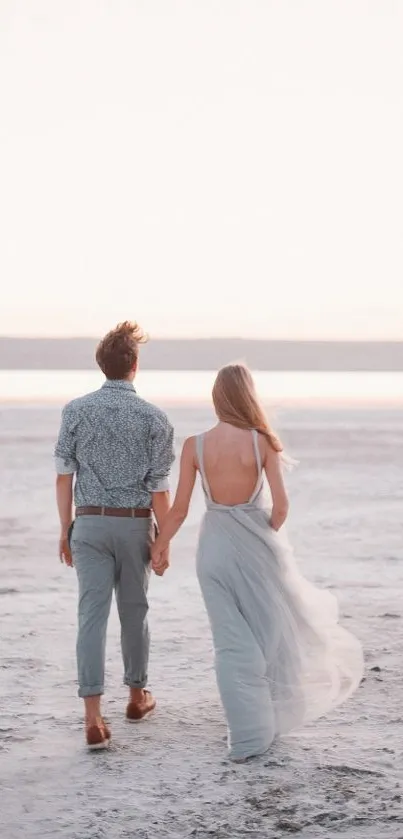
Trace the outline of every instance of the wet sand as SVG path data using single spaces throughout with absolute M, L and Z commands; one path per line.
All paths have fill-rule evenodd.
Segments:
M 281 419 L 285 438 L 301 465 L 288 477 L 292 505 L 289 532 L 305 574 L 338 595 L 343 623 L 360 637 L 365 647 L 366 671 L 364 682 L 353 699 L 330 716 L 277 743 L 267 755 L 240 767 L 232 765 L 226 758 L 225 725 L 215 686 L 210 635 L 194 572 L 194 550 L 203 502 L 198 491 L 187 524 L 174 543 L 171 570 L 162 580 L 153 577 L 150 596 L 153 642 L 149 682 L 159 701 L 156 715 L 138 726 L 130 726 L 123 720 L 126 696 L 122 681 L 117 615 L 113 606 L 108 643 L 105 712 L 112 726 L 113 744 L 108 753 L 89 754 L 84 750 L 80 703 L 76 696 L 74 647 L 75 637 L 76 584 L 74 572 L 60 566 L 56 556 L 57 524 L 54 507 L 51 454 L 59 415 L 55 407 L 2 407 L 0 411 L 1 486 L 0 491 L 0 615 L 1 637 L 0 682 L 0 797 L 1 835 L 8 839 L 130 839 L 269 837 L 403 839 L 402 579 L 403 428 L 399 411 L 286 411 Z M 208 420 L 206 410 L 172 409 L 179 445 L 184 435 L 199 431 Z

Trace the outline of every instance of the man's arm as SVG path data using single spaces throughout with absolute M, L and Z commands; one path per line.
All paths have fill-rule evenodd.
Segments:
M 161 528 L 164 520 L 170 509 L 170 500 L 169 479 L 171 467 L 175 457 L 173 439 L 174 435 L 173 429 L 165 415 L 159 415 L 152 430 L 151 441 L 151 459 L 149 472 L 147 476 L 147 485 L 152 494 L 152 507 L 159 531 Z M 161 568 L 157 573 L 161 576 L 169 565 L 169 550 L 165 550 Z
M 146 486 L 152 494 L 170 493 L 169 479 L 172 464 L 175 458 L 174 447 L 174 435 L 173 428 L 165 415 L 161 412 L 155 417 L 151 431 L 150 465 L 146 479 Z
M 157 524 L 159 534 L 163 523 L 170 509 L 170 492 L 169 491 L 157 492 L 152 493 L 152 507 Z M 169 566 L 170 564 L 169 551 L 169 547 L 163 552 L 161 552 L 160 563 L 159 567 L 153 569 L 158 576 L 162 576 Z
M 61 426 L 55 449 L 55 464 L 57 473 L 56 484 L 56 497 L 60 523 L 59 556 L 61 560 L 71 567 L 73 563 L 68 538 L 68 532 L 73 519 L 73 480 L 77 467 L 75 452 L 74 424 L 68 406 L 63 410 Z
M 171 505 L 170 498 L 170 492 L 168 489 L 167 491 L 157 492 L 152 493 L 152 508 L 154 513 L 158 528 L 160 530 L 162 526 L 164 520 L 166 516 L 169 511 Z
M 59 553 L 60 561 L 71 567 L 73 564 L 70 547 L 68 541 L 68 532 L 73 519 L 73 474 L 64 474 L 62 475 L 57 475 L 56 482 L 56 496 L 60 522 L 61 529 L 59 543 Z

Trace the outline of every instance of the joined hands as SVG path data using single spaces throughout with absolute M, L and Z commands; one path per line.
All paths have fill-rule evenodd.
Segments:
M 169 552 L 169 547 L 162 550 L 158 543 L 158 538 L 151 547 L 151 563 L 152 569 L 157 576 L 162 576 L 170 565 Z

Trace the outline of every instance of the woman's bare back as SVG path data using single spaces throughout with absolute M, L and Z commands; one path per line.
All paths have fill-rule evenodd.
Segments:
M 256 455 L 251 431 L 240 429 L 225 423 L 220 423 L 204 435 L 203 457 L 205 474 L 210 490 L 212 498 L 216 503 L 228 506 L 233 506 L 245 503 L 249 501 L 256 487 L 259 476 Z M 265 458 L 265 440 L 261 439 L 259 434 L 259 447 L 262 464 Z

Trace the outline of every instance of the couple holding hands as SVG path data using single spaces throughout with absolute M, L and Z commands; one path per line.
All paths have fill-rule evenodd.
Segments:
M 267 752 L 275 738 L 317 718 L 349 697 L 360 683 L 363 671 L 362 647 L 356 638 L 339 625 L 337 602 L 331 593 L 319 590 L 302 577 L 282 530 L 289 509 L 283 478 L 282 444 L 271 428 L 256 393 L 251 372 L 242 364 L 229 365 L 219 370 L 212 393 L 217 424 L 205 433 L 185 440 L 181 456 L 179 481 L 174 502 L 170 506 L 169 475 L 174 456 L 172 427 L 163 411 L 139 397 L 134 387 L 140 346 L 147 338 L 137 323 L 124 322 L 106 335 L 97 347 L 96 360 L 106 379 L 100 389 L 66 404 L 55 450 L 56 490 L 61 529 L 60 559 L 76 569 L 79 590 L 77 656 L 79 695 L 84 699 L 86 744 L 90 750 L 108 748 L 112 734 L 101 713 L 104 678 L 106 630 L 114 590 L 119 614 L 125 685 L 130 689 L 125 718 L 136 723 L 154 711 L 156 700 L 147 689 L 149 646 L 147 590 L 151 566 L 159 576 L 169 567 L 169 543 L 185 520 L 197 474 L 202 482 L 206 505 L 198 542 L 196 569 L 213 636 L 217 682 L 227 722 L 229 758 L 238 763 Z

